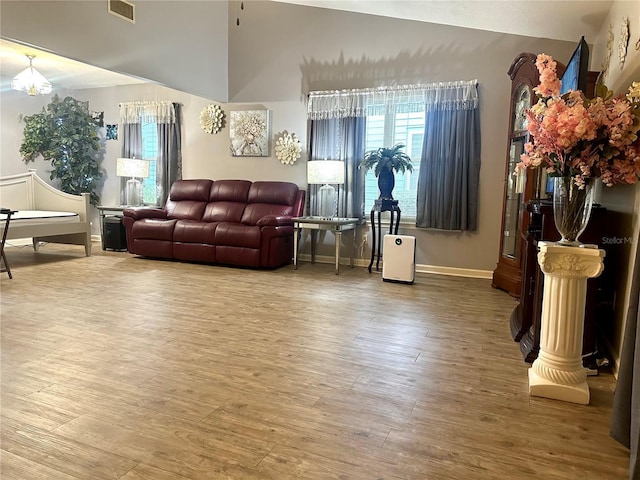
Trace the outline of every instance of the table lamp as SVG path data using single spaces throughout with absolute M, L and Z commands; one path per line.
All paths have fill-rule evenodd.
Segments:
M 307 162 L 307 178 L 308 184 L 319 184 L 323 185 L 318 191 L 318 195 L 319 215 L 323 217 L 331 217 L 335 216 L 336 195 L 336 190 L 333 185 L 343 185 L 345 180 L 344 162 L 335 160 L 318 160 Z
M 142 204 L 142 188 L 141 183 L 137 178 L 148 178 L 150 171 L 150 161 L 132 158 L 117 158 L 116 175 L 120 177 L 131 177 L 126 183 L 125 198 L 127 206 L 138 206 Z

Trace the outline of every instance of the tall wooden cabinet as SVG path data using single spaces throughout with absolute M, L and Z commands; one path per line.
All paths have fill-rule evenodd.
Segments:
M 546 175 L 543 169 L 533 169 L 514 175 L 516 165 L 519 161 L 525 145 L 529 140 L 529 134 L 526 128 L 526 111 L 539 100 L 533 90 L 539 83 L 539 74 L 535 65 L 536 55 L 531 53 L 521 53 L 513 61 L 507 73 L 511 79 L 510 105 L 504 183 L 504 189 L 499 256 L 496 268 L 493 273 L 492 286 L 504 290 L 515 297 L 521 297 L 523 273 L 525 267 L 525 246 L 529 238 L 528 229 L 531 216 L 525 212 L 530 201 L 547 198 L 546 189 Z M 588 72 L 588 77 L 586 93 L 587 97 L 593 97 L 599 72 Z M 565 66 L 557 61 L 557 74 L 560 79 L 565 70 Z M 529 262 L 535 261 L 530 257 Z
M 522 53 L 514 59 L 507 73 L 511 79 L 511 87 L 503 202 L 499 257 L 493 275 L 492 286 L 503 290 L 520 299 L 510 318 L 510 329 L 513 339 L 519 343 L 524 360 L 531 363 L 537 356 L 539 350 L 542 298 L 544 278 L 537 261 L 538 241 L 559 241 L 560 236 L 555 228 L 551 196 L 546 190 L 546 175 L 542 169 L 530 169 L 515 175 L 515 168 L 530 136 L 526 128 L 526 110 L 537 102 L 537 97 L 533 89 L 539 84 L 539 75 L 535 65 L 536 54 Z M 607 319 L 610 315 L 613 293 L 607 286 L 606 275 L 588 281 L 583 344 L 583 355 L 593 357 L 597 352 L 596 326 L 598 318 Z M 604 235 L 613 235 L 611 228 L 605 217 L 607 210 L 598 205 L 594 205 L 590 222 L 580 239 L 586 243 L 600 244 Z M 586 93 L 588 97 L 593 97 L 598 72 L 589 72 Z M 557 71 L 559 78 L 565 70 L 565 66 L 558 62 Z
M 530 170 L 514 176 L 516 164 L 520 161 L 520 156 L 524 151 L 524 146 L 530 138 L 526 128 L 525 111 L 538 101 L 533 89 L 539 82 L 539 75 L 535 65 L 536 54 L 522 53 L 515 58 L 507 73 L 512 80 L 509 117 L 509 128 L 507 138 L 507 153 L 505 170 L 502 224 L 500 239 L 500 253 L 496 268 L 493 273 L 492 285 L 519 298 L 521 291 L 524 251 L 529 220 L 529 216 L 522 214 L 523 209 L 530 199 L 539 197 L 542 180 L 538 170 Z

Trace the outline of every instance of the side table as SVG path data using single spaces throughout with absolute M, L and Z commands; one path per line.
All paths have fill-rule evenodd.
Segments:
M 381 257 L 381 213 L 387 211 L 391 213 L 390 222 L 389 234 L 398 234 L 398 232 L 401 216 L 401 211 L 397 200 L 385 199 L 376 199 L 370 214 L 372 234 L 372 245 L 371 260 L 367 270 L 371 273 L 374 260 L 376 258 L 376 271 L 379 271 L 379 264 Z M 377 214 L 377 235 L 376 232 L 376 212 Z M 397 218 L 395 215 L 397 212 Z
M 316 232 L 319 230 L 328 230 L 333 232 L 335 236 L 335 274 L 339 274 L 340 251 L 342 232 L 352 230 L 353 242 L 352 250 L 350 260 L 350 266 L 353 267 L 354 261 L 356 230 L 359 220 L 358 218 L 327 217 L 311 216 L 305 217 L 297 217 L 293 218 L 294 226 L 294 256 L 293 261 L 294 265 L 294 269 L 297 269 L 298 245 L 299 234 L 302 229 L 311 229 L 311 262 L 315 263 Z
M 104 250 L 108 249 L 105 243 L 105 222 L 108 217 L 116 217 L 121 219 L 123 215 L 122 213 L 124 209 L 129 207 L 125 205 L 113 206 L 104 206 L 100 205 L 96 207 L 99 213 L 100 219 L 100 228 L 102 248 Z

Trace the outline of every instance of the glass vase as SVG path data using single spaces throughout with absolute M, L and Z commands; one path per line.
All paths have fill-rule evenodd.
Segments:
M 583 233 L 588 223 L 590 217 L 593 201 L 593 179 L 586 179 L 583 188 L 579 188 L 575 181 L 575 177 L 554 177 L 553 209 L 555 225 L 562 238 L 558 243 L 562 245 L 573 246 L 580 246 L 579 236 Z

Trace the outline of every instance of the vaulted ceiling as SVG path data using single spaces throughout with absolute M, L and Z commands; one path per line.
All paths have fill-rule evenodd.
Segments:
M 557 39 L 577 42 L 583 34 L 589 41 L 593 41 L 603 24 L 614 0 L 509 0 L 316 0 L 271 0 L 287 3 L 342 10 L 442 24 L 536 37 Z M 144 80 L 100 69 L 44 51 L 0 39 L 0 89 L 4 90 L 10 87 L 11 78 L 28 66 L 27 54 L 36 55 L 34 66 L 53 83 L 59 87 L 71 89 L 100 87 L 145 82 Z
M 146 80 L 105 70 L 50 53 L 46 51 L 0 39 L 0 92 L 11 88 L 10 84 L 13 77 L 28 67 L 29 61 L 26 55 L 34 55 L 33 66 L 49 80 L 57 88 L 74 89 L 106 87 L 110 86 L 139 83 L 145 83 Z
M 601 28 L 613 3 L 613 0 L 274 0 L 280 2 L 357 12 L 441 24 L 535 37 L 577 42 L 583 34 L 588 42 L 593 42 Z

